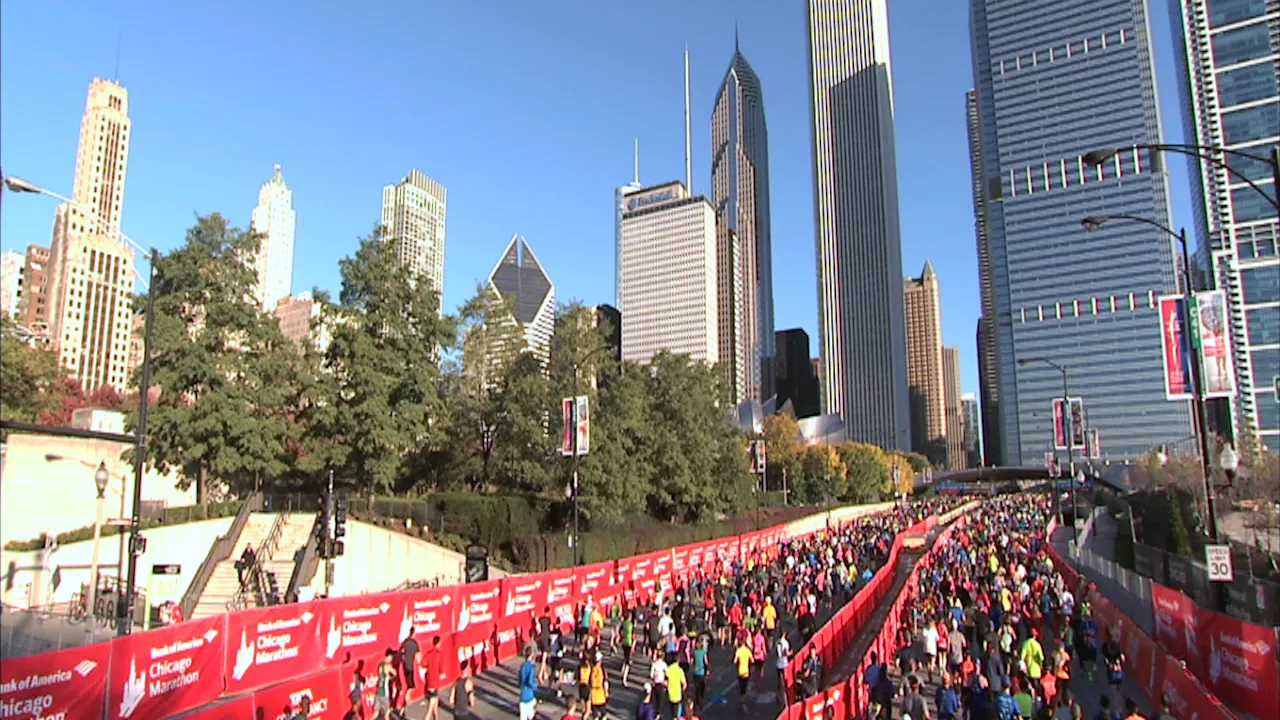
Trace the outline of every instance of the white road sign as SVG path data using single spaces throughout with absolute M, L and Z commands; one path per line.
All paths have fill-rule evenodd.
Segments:
M 1232 559 L 1229 545 L 1206 545 L 1205 549 L 1209 580 L 1215 582 L 1232 582 L 1234 578 Z

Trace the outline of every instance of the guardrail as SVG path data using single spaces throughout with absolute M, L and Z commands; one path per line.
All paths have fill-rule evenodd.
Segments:
M 204 592 L 216 566 L 221 562 L 229 558 L 248 520 L 251 513 L 261 508 L 262 494 L 255 491 L 246 498 L 226 534 L 221 536 L 214 542 L 180 602 L 182 617 L 191 618 L 195 608 Z
M 265 563 L 271 560 L 278 545 L 284 526 L 289 516 L 287 512 L 280 512 L 276 516 L 268 533 L 256 552 L 253 566 L 247 569 L 245 574 L 249 579 L 248 583 L 242 582 L 236 593 L 226 604 L 228 611 L 243 609 L 248 606 L 249 597 L 253 597 L 255 606 L 264 604 L 266 592 Z
M 322 518 L 318 513 L 314 518 L 307 542 L 302 549 L 300 556 L 296 558 L 293 571 L 291 575 L 284 595 L 286 603 L 298 602 L 300 589 L 311 583 L 320 564 L 316 529 Z

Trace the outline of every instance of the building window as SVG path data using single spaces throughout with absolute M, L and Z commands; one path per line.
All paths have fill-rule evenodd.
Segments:
M 1264 57 L 1271 53 L 1270 43 L 1268 35 L 1268 23 L 1260 22 L 1218 33 L 1212 36 L 1211 42 L 1214 62 L 1217 66 L 1221 67 Z

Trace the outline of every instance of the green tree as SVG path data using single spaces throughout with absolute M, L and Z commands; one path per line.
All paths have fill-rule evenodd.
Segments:
M 857 503 L 877 502 L 892 492 L 891 487 L 892 479 L 888 460 L 883 450 L 873 445 L 851 442 L 845 442 L 838 446 L 837 451 L 847 470 L 848 499 Z
M 321 367 L 334 380 L 318 390 L 329 392 L 311 402 L 307 432 L 313 452 L 307 466 L 313 470 L 332 469 L 338 479 L 374 493 L 395 490 L 424 449 L 438 448 L 445 440 L 443 428 L 435 428 L 435 420 L 446 416 L 440 392 L 439 358 L 441 349 L 453 343 L 454 321 L 441 316 L 438 296 L 429 283 L 415 279 L 406 265 L 398 259 L 396 242 L 383 239 L 380 227 L 361 241 L 354 255 L 339 261 L 342 283 L 338 305 L 329 308 L 332 338 Z
M 208 502 L 211 491 L 225 483 L 233 493 L 241 493 L 286 471 L 290 389 L 296 378 L 296 351 L 280 332 L 276 319 L 262 312 L 251 296 L 257 278 L 244 260 L 256 254 L 260 238 L 254 234 L 231 226 L 218 214 L 200 217 L 187 233 L 184 245 L 156 261 L 153 295 L 155 314 L 151 349 L 153 386 L 161 389 L 151 405 L 148 430 L 150 455 L 148 461 L 162 471 L 178 469 L 184 487 L 196 482 L 198 502 Z M 135 410 L 129 414 L 130 424 L 137 424 Z
M 1168 545 L 1167 550 L 1178 555 L 1190 556 L 1192 549 L 1188 531 L 1184 522 L 1181 502 L 1176 491 L 1171 491 L 1166 494 L 1168 507 L 1170 530 L 1168 536 Z
M 775 414 L 764 417 L 763 432 L 766 450 L 766 473 L 769 488 L 782 488 L 784 470 L 789 486 L 795 486 L 803 482 L 803 462 L 805 451 L 797 420 L 789 414 Z
M 498 485 L 504 489 L 524 492 L 545 493 L 553 491 L 551 456 L 552 441 L 548 432 L 553 404 L 550 398 L 550 387 L 540 360 L 529 352 L 521 352 L 503 368 L 500 384 L 492 396 L 494 457 L 498 471 Z
M 0 416 L 7 420 L 33 422 L 44 413 L 54 411 L 61 406 L 67 372 L 61 368 L 56 354 L 46 344 L 32 345 L 8 318 L 0 318 Z
M 646 511 L 650 488 L 656 475 L 654 459 L 657 449 L 651 436 L 652 429 L 644 368 L 630 363 L 621 366 L 602 370 L 598 400 L 593 403 L 591 413 L 591 452 L 581 459 L 579 477 L 581 503 L 590 519 L 615 520 Z M 563 460 L 567 472 L 568 460 Z
M 795 489 L 804 494 L 797 498 L 812 503 L 818 503 L 843 496 L 848 492 L 847 470 L 838 451 L 829 445 L 819 444 L 805 447 L 802 460 L 803 468 L 803 484 Z

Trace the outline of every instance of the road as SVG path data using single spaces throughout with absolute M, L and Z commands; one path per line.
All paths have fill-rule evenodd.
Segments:
M 727 720 L 731 718 L 746 718 L 750 720 L 774 720 L 780 711 L 775 673 L 767 672 L 764 682 L 757 685 L 754 680 L 748 698 L 747 713 L 742 713 L 735 672 L 731 663 L 732 651 L 728 648 L 713 648 L 711 654 L 711 672 L 708 683 L 708 699 L 699 710 L 698 717 L 707 720 Z M 441 718 L 475 718 L 485 720 L 518 716 L 518 695 L 517 674 L 521 659 L 512 658 L 477 677 L 475 684 L 477 705 L 469 714 L 464 707 L 458 714 L 448 702 L 448 692 L 442 693 Z M 641 700 L 641 688 L 648 675 L 650 662 L 645 658 L 633 657 L 629 689 L 621 685 L 621 657 L 606 653 L 605 663 L 611 688 L 607 717 L 631 720 Z M 567 696 L 576 692 L 576 687 L 565 685 L 566 699 L 556 698 L 554 689 L 540 688 L 537 718 L 557 720 L 565 713 Z M 413 720 L 421 720 L 425 715 L 425 704 L 421 700 L 408 708 L 407 717 Z M 800 647 L 800 636 L 792 622 L 785 622 L 793 648 Z M 819 617 L 823 624 L 830 616 L 833 608 L 820 609 Z M 572 669 L 577 665 L 566 660 L 566 666 Z

